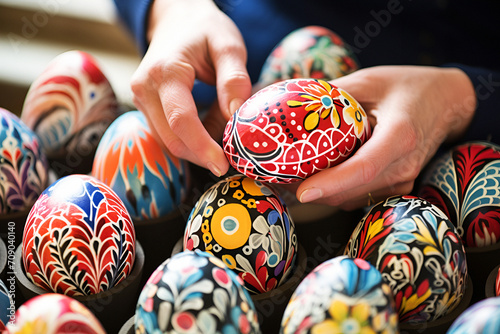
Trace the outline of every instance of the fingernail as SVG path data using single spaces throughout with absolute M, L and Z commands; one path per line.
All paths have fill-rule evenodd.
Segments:
M 321 189 L 313 188 L 309 188 L 302 192 L 302 193 L 299 198 L 300 202 L 304 203 L 313 201 L 322 197 L 322 191 Z
M 208 162 L 207 165 L 207 167 L 215 176 L 220 177 L 222 174 L 220 170 L 214 163 L 210 162 Z
M 244 102 L 244 100 L 240 98 L 234 98 L 234 99 L 230 101 L 229 106 L 229 111 L 230 115 L 233 115 L 236 111 Z

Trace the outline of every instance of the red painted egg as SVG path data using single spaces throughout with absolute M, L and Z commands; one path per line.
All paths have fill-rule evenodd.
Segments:
M 60 175 L 90 172 L 91 162 L 100 139 L 108 126 L 119 114 L 117 99 L 109 82 L 95 59 L 89 53 L 73 50 L 61 54 L 54 58 L 32 84 L 26 96 L 21 116 L 22 121 L 36 133 L 54 171 Z
M 310 79 L 293 79 L 273 84 L 259 91 L 247 100 L 230 119 L 225 129 L 223 140 L 223 146 L 226 156 L 233 167 L 247 176 L 256 180 L 274 183 L 290 183 L 304 179 L 320 171 L 336 165 L 350 157 L 371 136 L 371 130 L 366 113 L 358 102 L 344 90 L 322 80 Z
M 70 333 L 105 334 L 106 332 L 99 321 L 90 310 L 78 301 L 65 295 L 50 293 L 40 295 L 29 300 L 22 305 L 16 312 L 13 323 L 9 323 L 8 329 L 10 334 L 35 333 L 59 334 Z
M 24 230 L 22 248 L 22 258 L 27 277 L 35 284 L 46 290 L 73 296 L 96 294 L 110 289 L 125 279 L 131 272 L 135 258 L 135 230 L 131 219 L 122 201 L 110 187 L 91 176 L 74 174 L 60 179 L 47 188 L 40 196 L 33 206 L 28 216 Z

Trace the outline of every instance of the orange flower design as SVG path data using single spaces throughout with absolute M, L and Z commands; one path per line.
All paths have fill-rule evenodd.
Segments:
M 328 82 L 321 80 L 317 80 L 317 84 L 311 85 L 304 87 L 305 93 L 298 95 L 306 100 L 304 101 L 297 101 L 291 100 L 287 102 L 289 107 L 304 107 L 308 113 L 304 119 L 304 129 L 307 131 L 311 131 L 317 128 L 321 119 L 325 119 L 332 114 L 332 122 L 337 129 L 340 125 L 340 117 L 335 108 L 334 101 L 340 94 L 337 89 L 334 89 Z
M 345 91 L 341 90 L 340 94 L 342 95 L 344 104 L 343 115 L 344 119 L 347 124 L 354 124 L 354 128 L 357 138 L 360 138 L 363 132 L 364 128 L 364 120 L 367 116 L 363 109 L 356 100 Z

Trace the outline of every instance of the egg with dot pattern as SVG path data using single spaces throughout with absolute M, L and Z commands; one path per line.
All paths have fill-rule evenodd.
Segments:
M 5 109 L 0 108 L 0 213 L 4 214 L 29 210 L 38 197 L 48 185 L 48 164 L 47 159 L 39 144 L 39 141 L 35 133 L 20 120 L 16 115 Z
M 360 258 L 369 262 L 379 271 L 386 282 L 392 289 L 400 322 L 421 323 L 437 320 L 455 309 L 464 297 L 468 272 L 465 251 L 461 240 L 455 228 L 448 218 L 441 210 L 424 199 L 412 196 L 393 196 L 375 205 L 361 220 L 350 237 L 344 253 L 352 258 Z
M 418 187 L 418 196 L 426 199 L 441 209 L 450 219 L 455 226 L 466 247 L 484 247 L 496 244 L 500 237 L 500 146 L 486 142 L 469 142 L 452 148 L 433 161 L 424 173 L 421 183 Z
M 324 27 L 318 26 L 307 26 L 293 31 L 289 34 L 273 49 L 263 65 L 257 85 L 259 87 L 265 87 L 271 84 L 284 80 L 300 78 L 309 78 L 331 80 L 348 74 L 353 72 L 359 68 L 358 62 L 355 55 L 347 44 L 343 41 L 341 37 L 332 31 Z
M 190 214 L 184 235 L 183 246 L 184 250 L 192 250 L 197 249 L 209 252 L 222 260 L 226 265 L 240 276 L 249 291 L 256 294 L 272 290 L 286 281 L 293 269 L 298 247 L 295 225 L 289 214 L 288 209 L 275 190 L 269 186 L 260 182 L 241 175 L 234 175 L 218 182 L 205 192 L 199 199 Z
M 367 115 L 359 103 L 345 91 L 323 80 L 305 79 L 296 79 L 283 81 L 269 86 L 252 95 L 232 116 L 226 126 L 223 138 L 223 149 L 231 165 L 238 171 L 255 180 L 273 183 L 290 183 L 302 180 L 320 171 L 336 165 L 350 157 L 371 136 L 371 130 Z
M 281 325 L 281 334 L 301 333 L 398 333 L 398 317 L 390 287 L 385 283 L 379 271 L 367 261 L 360 259 L 352 259 L 346 256 L 340 256 L 326 261 L 317 267 L 303 279 L 293 294 L 285 310 Z
M 139 296 L 135 316 L 135 327 L 136 333 L 158 334 L 163 333 L 207 333 L 222 334 L 229 333 L 256 334 L 260 333 L 256 310 L 248 292 L 243 288 L 241 279 L 220 260 L 206 252 L 197 250 L 178 253 L 168 259 L 157 268 L 150 277 Z

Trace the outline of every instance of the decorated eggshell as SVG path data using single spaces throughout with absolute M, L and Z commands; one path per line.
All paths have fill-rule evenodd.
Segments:
M 416 323 L 436 320 L 450 312 L 460 303 L 464 294 L 467 276 L 467 267 L 465 253 L 461 240 L 454 226 L 440 209 L 423 199 L 411 196 L 395 196 L 377 204 L 363 217 L 351 236 L 344 253 L 353 258 L 361 258 L 369 262 L 382 273 L 382 276 L 392 289 L 399 315 L 399 321 Z
M 285 310 L 281 326 L 281 333 L 363 333 L 398 333 L 398 317 L 390 287 L 384 282 L 379 271 L 367 261 L 360 259 L 351 259 L 346 256 L 341 256 L 326 261 L 317 267 L 303 279 L 292 296 Z
M 287 35 L 273 50 L 266 60 L 262 69 L 257 86 L 262 87 L 284 80 L 299 78 L 309 78 L 331 80 L 351 73 L 359 68 L 355 55 L 348 46 L 344 42 L 341 37 L 329 29 L 319 26 L 308 26 L 296 30 Z
M 260 333 L 255 307 L 247 291 L 243 288 L 241 279 L 220 260 L 206 252 L 197 250 L 178 253 L 164 262 L 154 271 L 141 292 L 136 309 L 135 320 L 136 333 Z
M 130 111 L 118 117 L 108 128 L 100 141 L 93 164 L 92 175 L 111 187 L 123 201 L 129 213 L 133 219 L 141 220 L 162 217 L 174 211 L 185 197 L 187 185 L 187 167 L 185 163 L 172 155 L 157 142 L 150 129 L 144 114 L 139 111 Z
M 61 54 L 53 59 L 35 81 L 31 85 L 24 102 L 21 118 L 38 136 L 42 147 L 50 161 L 58 161 L 50 165 L 60 175 L 65 175 L 77 172 L 86 173 L 90 171 L 90 165 L 88 171 L 80 170 L 86 160 L 92 160 L 101 137 L 108 126 L 119 114 L 116 97 L 110 84 L 95 60 L 90 54 L 80 51 L 73 50 Z
M 467 309 L 456 319 L 448 330 L 446 334 L 479 334 L 500 333 L 500 297 L 493 297 L 484 299 L 474 304 Z
M 226 126 L 223 139 L 224 152 L 232 166 L 240 172 L 253 179 L 273 183 L 289 183 L 302 180 L 320 171 L 338 164 L 347 159 L 369 138 L 371 131 L 365 110 L 347 92 L 325 81 L 308 79 L 286 80 L 272 85 L 261 90 L 248 99 L 233 115 Z
M 70 297 L 64 295 L 53 293 L 47 293 L 35 297 L 27 301 L 17 310 L 14 323 L 8 326 L 9 334 L 35 333 L 54 334 L 78 333 L 99 334 L 104 334 L 106 333 L 101 324 L 91 311 L 78 301 Z
M 500 267 L 497 272 L 497 274 L 495 280 L 495 294 L 496 296 L 500 296 Z
M 269 291 L 286 281 L 293 269 L 298 247 L 294 224 L 285 205 L 277 193 L 270 186 L 241 175 L 234 175 L 218 182 L 205 192 L 198 200 L 189 217 L 184 236 L 183 247 L 186 251 L 196 249 L 208 252 L 221 259 L 226 265 L 240 276 L 246 289 L 253 293 L 260 293 Z
M 90 176 L 75 174 L 57 180 L 43 192 L 33 206 L 28 216 L 24 230 L 22 248 L 22 258 L 27 277 L 35 284 L 46 290 L 71 296 L 90 295 L 105 291 L 118 284 L 128 276 L 132 269 L 135 258 L 135 231 L 130 217 L 122 201 L 110 187 Z
M 13 301 L 10 295 L 9 290 L 0 278 L 0 330 L 13 318 L 15 310 L 15 306 Z M 15 284 L 15 282 L 12 283 Z
M 3 214 L 28 210 L 47 186 L 48 180 L 48 166 L 47 159 L 40 147 L 37 137 L 18 117 L 6 109 L 0 108 L 0 213 Z
M 500 146 L 491 143 L 481 142 L 472 142 L 457 146 L 447 152 L 434 161 L 429 168 L 425 171 L 422 183 L 419 187 L 418 196 L 426 199 L 441 209 L 450 219 L 455 226 L 466 247 L 483 247 L 498 243 L 500 236 Z

